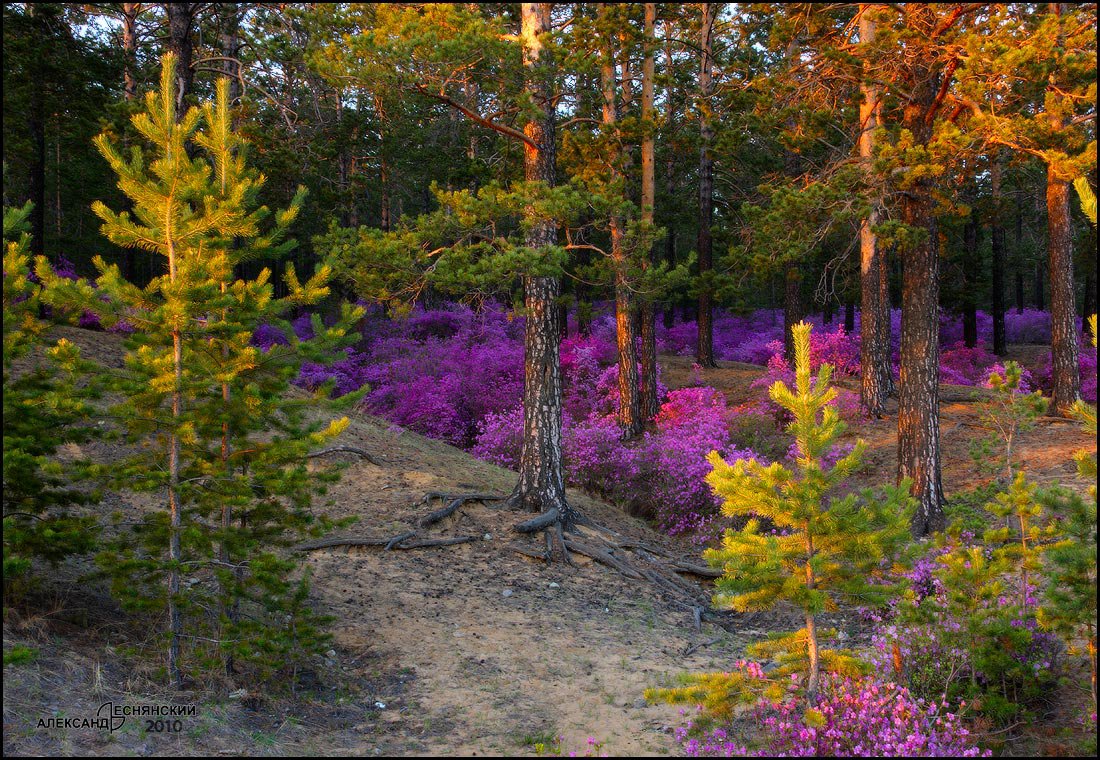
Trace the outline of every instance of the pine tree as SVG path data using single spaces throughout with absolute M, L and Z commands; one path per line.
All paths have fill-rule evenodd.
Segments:
M 74 487 L 73 480 L 85 470 L 80 463 L 69 464 L 63 477 L 61 465 L 52 460 L 59 446 L 71 442 L 81 442 L 92 436 L 95 427 L 90 425 L 88 401 L 94 390 L 80 380 L 87 366 L 75 345 L 63 338 L 46 350 L 45 361 L 34 362 L 33 352 L 43 346 L 48 323 L 38 318 L 41 287 L 30 279 L 30 237 L 25 230 L 31 211 L 30 203 L 19 209 L 4 208 L 3 234 L 5 242 L 3 290 L 3 569 L 5 602 L 14 600 L 28 586 L 33 560 L 41 559 L 55 564 L 70 555 L 89 552 L 94 548 L 98 531 L 93 517 L 72 514 L 70 507 L 90 502 L 92 493 Z M 22 357 L 33 365 L 20 371 L 14 371 L 14 362 Z
M 305 410 L 322 403 L 329 389 L 308 400 L 285 397 L 303 355 L 311 358 L 346 341 L 350 325 L 361 317 L 361 309 L 346 307 L 340 321 L 328 330 L 318 323 L 318 340 L 262 350 L 250 343 L 257 326 L 279 320 L 289 308 L 314 304 L 328 294 L 326 267 L 302 284 L 289 265 L 286 270 L 287 298 L 275 299 L 267 268 L 253 280 L 234 279 L 234 265 L 259 255 L 278 256 L 290 248 L 285 233 L 298 214 L 303 192 L 267 226 L 270 211 L 256 202 L 265 177 L 247 167 L 243 142 L 231 127 L 227 82 L 219 83 L 216 102 L 177 117 L 173 56 L 163 58 L 160 89 L 147 95 L 145 110 L 132 121 L 149 148 L 135 147 L 128 159 L 105 133 L 95 141 L 133 205 L 133 212 L 116 213 L 101 203 L 94 207 L 109 240 L 167 259 L 167 271 L 142 290 L 123 279 L 117 267 L 96 259 L 100 273 L 95 290 L 86 282 L 56 285 L 54 302 L 77 304 L 96 312 L 107 326 L 123 317 L 136 328 L 117 389 L 124 397 L 112 414 L 124 422 L 128 439 L 146 451 L 111 467 L 115 485 L 167 494 L 166 510 L 153 514 L 98 559 L 126 607 L 169 611 L 168 669 L 174 685 L 182 685 L 181 641 L 211 640 L 221 645 L 227 655 L 249 659 L 264 668 L 282 666 L 284 655 L 313 652 L 324 643 L 304 601 L 307 579 L 293 580 L 296 565 L 271 553 L 274 547 L 327 526 L 310 513 L 311 498 L 328 478 L 307 470 L 309 450 L 342 432 L 347 418 L 326 425 L 305 422 Z M 58 281 L 42 259 L 38 271 L 46 282 Z M 218 578 L 218 592 L 207 591 L 211 576 Z
M 851 673 L 859 669 L 858 661 L 847 651 L 821 649 L 818 642 L 829 633 L 817 629 L 818 616 L 848 600 L 883 600 L 895 592 L 884 576 L 906 543 L 911 499 L 906 495 L 908 484 L 886 488 L 880 497 L 869 492 L 843 494 L 842 484 L 859 466 L 866 445 L 861 441 L 832 465 L 825 463 L 844 427 L 833 404 L 837 391 L 829 386 L 832 367 L 825 364 L 812 379 L 809 360 L 810 325 L 801 322 L 793 328 L 796 353 L 796 383 L 793 389 L 778 380 L 770 389 L 771 398 L 794 416 L 787 430 L 795 437 L 799 454 L 793 468 L 741 459 L 729 465 L 715 451 L 709 456 L 714 469 L 706 478 L 723 501 L 723 515 L 750 518 L 743 529 L 727 531 L 721 548 L 707 551 L 707 560 L 725 573 L 717 582 L 716 605 L 742 612 L 770 609 L 781 601 L 795 605 L 805 615 L 805 628 L 748 647 L 749 656 L 775 658 L 779 667 L 769 675 L 775 682 L 792 673 L 805 674 L 805 693 L 811 706 L 818 689 L 822 670 Z M 731 674 L 691 677 L 695 685 L 662 694 L 673 701 L 696 698 L 698 686 L 714 687 Z M 762 520 L 768 520 L 775 530 L 764 531 Z

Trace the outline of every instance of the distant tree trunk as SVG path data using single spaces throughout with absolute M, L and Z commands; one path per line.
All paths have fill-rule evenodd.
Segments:
M 665 243 L 665 260 L 669 269 L 675 266 L 675 228 L 670 224 L 667 229 Z M 672 328 L 675 321 L 674 306 L 671 300 L 666 298 L 664 305 L 663 316 L 663 323 L 666 329 Z
M 1048 412 L 1051 416 L 1066 416 L 1070 408 L 1081 395 L 1073 275 L 1073 258 L 1069 183 L 1056 174 L 1053 168 L 1048 167 L 1047 192 L 1052 340 L 1052 370 L 1053 390 Z
M 29 193 L 33 207 L 31 213 L 31 236 L 30 249 L 33 256 L 44 255 L 45 247 L 46 172 L 45 93 L 43 88 L 35 87 L 32 92 L 28 116 L 28 126 L 33 146 L 29 180 Z M 46 45 L 47 35 L 43 22 L 35 3 L 27 4 L 28 13 L 33 21 L 33 27 L 42 43 Z M 28 67 L 33 71 L 39 71 L 41 64 L 40 60 L 36 58 Z
M 1007 356 L 1004 285 L 1005 253 L 1005 233 L 1002 216 L 1001 201 L 1002 164 L 999 152 L 992 157 L 990 164 L 993 208 L 991 223 L 991 250 L 992 254 L 991 273 L 992 284 L 991 303 L 993 326 L 993 351 L 997 356 Z
M 699 220 L 697 245 L 698 269 L 701 280 L 698 301 L 696 361 L 703 367 L 716 367 L 713 346 L 713 293 L 706 279 L 713 266 L 712 251 L 713 197 L 713 159 L 711 153 L 713 134 L 710 111 L 713 86 L 712 79 L 712 34 L 719 3 L 702 3 L 702 21 L 700 35 L 700 66 L 698 79 L 700 106 Z
M 1025 307 L 1025 292 L 1024 277 L 1022 268 L 1018 262 L 1015 268 L 1015 292 L 1016 310 L 1017 314 L 1022 314 Z
M 676 264 L 676 234 L 675 227 L 670 218 L 667 228 L 665 242 L 665 260 L 670 271 Z M 671 200 L 674 196 L 676 188 L 674 152 L 669 149 L 665 163 L 665 186 L 666 196 Z M 673 101 L 673 77 L 668 77 L 665 91 L 666 111 L 664 115 L 664 121 L 666 128 L 670 127 L 675 117 Z M 671 29 L 666 21 L 664 33 L 666 64 L 670 72 L 673 66 L 673 57 L 671 39 Z M 666 296 L 664 307 L 663 322 L 666 329 L 672 328 L 674 324 L 674 306 L 670 297 Z
M 572 525 L 576 516 L 566 500 L 562 453 L 562 390 L 560 368 L 560 332 L 556 302 L 560 292 L 560 279 L 548 276 L 526 276 L 524 280 L 525 309 L 524 428 L 518 482 L 511 501 L 532 512 L 557 513 L 557 522 L 566 527 Z M 542 36 L 550 31 L 550 3 L 521 3 L 525 88 L 537 111 L 524 126 L 524 134 L 534 145 L 524 143 L 524 167 L 526 181 L 554 182 L 554 127 L 550 105 L 550 92 L 545 70 L 549 62 L 542 54 Z M 535 251 L 556 244 L 557 232 L 553 222 L 541 221 L 530 225 L 524 243 Z
M 855 314 L 856 312 L 854 300 L 849 299 L 845 304 L 844 327 L 846 333 L 851 334 L 855 332 Z
M 978 338 L 977 331 L 976 278 L 976 270 L 980 263 L 979 254 L 979 226 L 976 215 L 973 211 L 964 228 L 964 259 L 962 268 L 963 274 L 963 306 L 962 310 L 964 343 L 968 348 L 976 347 Z
M 177 58 L 177 119 L 181 119 L 186 112 L 185 99 L 191 93 L 193 86 L 193 71 L 192 67 L 193 49 L 192 29 L 197 3 L 164 3 L 168 25 L 168 51 L 175 53 Z
M 888 284 L 886 257 L 878 245 L 873 228 L 878 222 L 878 202 L 876 198 L 869 214 L 860 226 L 861 347 L 861 408 L 867 417 L 878 418 L 884 413 L 886 400 L 892 389 L 890 358 L 890 324 Z M 861 162 L 869 173 L 874 150 L 873 133 L 879 127 L 881 93 L 876 85 L 866 81 L 861 86 L 859 150 Z M 869 45 L 874 41 L 875 24 L 868 11 L 869 4 L 860 4 L 859 41 Z
M 784 272 L 784 335 L 785 355 L 790 366 L 793 367 L 795 362 L 793 337 L 792 328 L 802 319 L 801 274 L 797 265 L 788 264 Z
M 1044 267 L 1050 263 L 1036 260 L 1033 276 L 1033 295 L 1035 306 L 1039 311 L 1046 310 L 1045 300 Z
M 644 53 L 642 75 L 642 93 L 641 116 L 645 131 L 641 146 L 641 216 L 643 224 L 652 227 L 654 220 L 655 192 L 655 142 L 652 130 L 654 125 L 654 83 L 655 69 L 654 46 L 654 29 L 656 17 L 656 3 L 644 3 Z M 641 324 L 641 377 L 640 398 L 641 414 L 644 419 L 652 419 L 658 413 L 657 382 L 657 361 L 654 299 L 647 294 L 642 297 L 640 314 Z M 648 259 L 656 263 L 655 250 L 650 250 Z
M 908 477 L 917 506 L 912 522 L 913 534 L 925 535 L 945 528 L 944 497 L 941 476 L 938 383 L 939 361 L 939 266 L 938 233 L 933 207 L 931 177 L 915 181 L 901 200 L 902 220 L 909 227 L 924 232 L 924 238 L 907 245 L 902 251 L 902 314 L 898 425 L 898 481 Z M 926 145 L 931 138 L 932 122 L 927 116 L 940 86 L 931 61 L 914 64 L 913 92 L 903 110 L 902 127 L 909 130 L 917 145 Z M 915 9 L 909 12 L 916 14 L 932 11 Z
M 623 246 L 625 231 L 622 217 L 614 212 L 610 220 L 611 255 L 614 278 L 615 309 L 619 375 L 618 379 L 619 405 L 618 419 L 624 439 L 636 437 L 644 428 L 639 397 L 637 357 L 632 320 L 632 308 L 627 256 Z M 601 44 L 601 81 L 603 96 L 602 120 L 608 135 L 618 137 L 616 70 L 611 32 L 605 29 L 606 37 Z M 612 181 L 620 177 L 622 157 L 616 150 L 609 157 L 609 170 Z M 601 17 L 605 18 L 611 6 L 603 4 L 600 8 Z
M 1017 189 L 1015 193 L 1015 213 L 1014 217 L 1015 239 L 1015 293 L 1017 314 L 1022 314 L 1025 306 L 1024 264 L 1022 255 L 1023 237 L 1023 218 L 1021 192 Z
M 822 309 L 822 322 L 827 325 L 832 323 L 834 314 L 834 305 L 830 297 L 826 297 Z

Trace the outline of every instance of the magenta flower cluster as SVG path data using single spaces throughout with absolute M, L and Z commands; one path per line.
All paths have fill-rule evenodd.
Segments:
M 825 673 L 812 713 L 807 711 L 805 701 L 796 696 L 797 680 L 792 680 L 789 697 L 776 701 L 762 699 L 740 723 L 745 724 L 745 737 L 755 740 L 751 746 L 734 738 L 730 730 L 719 728 L 698 732 L 691 723 L 674 731 L 686 757 L 726 757 L 749 756 L 772 757 L 884 757 L 990 757 L 991 753 L 976 746 L 974 737 L 966 727 L 959 713 L 951 711 L 947 702 L 917 699 L 903 686 L 870 678 L 852 679 Z M 766 677 L 757 665 L 759 679 Z M 747 675 L 754 677 L 748 668 L 741 668 Z

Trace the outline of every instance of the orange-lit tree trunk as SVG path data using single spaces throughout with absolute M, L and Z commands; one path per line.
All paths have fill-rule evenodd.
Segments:
M 656 17 L 656 3 L 645 3 L 644 54 L 642 76 L 642 97 L 641 114 L 644 131 L 641 148 L 642 175 L 641 180 L 641 216 L 644 225 L 653 225 L 655 198 L 654 89 L 655 62 L 654 57 L 654 29 Z M 640 399 L 641 413 L 644 419 L 651 419 L 658 413 L 655 308 L 652 298 L 643 297 L 641 304 L 641 376 Z
M 560 279 L 552 276 L 526 276 L 524 280 L 525 331 L 524 428 L 518 482 L 511 501 L 529 511 L 541 512 L 547 524 L 571 525 L 575 518 L 565 496 L 562 450 L 562 390 L 560 368 L 560 332 L 557 299 L 560 293 Z M 522 3 L 521 7 L 525 87 L 535 110 L 524 127 L 524 167 L 526 180 L 554 183 L 554 130 L 551 108 L 547 57 L 542 54 L 542 37 L 550 31 L 550 3 Z M 528 247 L 537 250 L 556 244 L 557 231 L 553 222 L 530 224 L 525 242 Z
M 615 310 L 619 376 L 618 381 L 619 403 L 618 421 L 624 438 L 633 438 L 641 432 L 643 427 L 639 395 L 637 358 L 634 327 L 631 312 L 632 308 L 627 256 L 624 246 L 624 222 L 620 214 L 613 213 L 610 220 L 611 256 L 614 279 Z M 610 6 L 603 4 L 600 8 L 604 37 L 601 47 L 601 81 L 603 96 L 602 118 L 606 136 L 612 145 L 619 145 L 616 83 L 617 79 L 611 29 L 608 18 Z M 609 148 L 608 163 L 612 184 L 620 179 L 622 158 L 619 148 Z
M 1005 231 L 1002 218 L 1001 199 L 1002 174 L 1003 170 L 1000 155 L 995 153 L 990 160 L 992 212 L 991 221 L 992 283 L 991 306 L 993 326 L 993 352 L 999 356 L 1005 356 L 1007 352 L 1005 314 L 1004 274 L 1005 266 Z
M 865 415 L 876 419 L 883 415 L 887 398 L 893 386 L 890 363 L 890 327 L 887 270 L 884 252 L 879 248 L 873 228 L 879 221 L 878 199 L 874 199 L 871 211 L 860 227 L 861 343 L 861 406 Z M 865 81 L 861 86 L 859 155 L 868 173 L 874 150 L 873 134 L 879 125 L 881 93 L 876 85 Z M 861 44 L 869 45 L 874 42 L 875 23 L 869 11 L 870 5 L 861 3 L 859 31 Z
M 1067 416 L 1070 408 L 1080 396 L 1081 386 L 1080 380 L 1073 272 L 1073 246 L 1070 207 L 1070 181 L 1054 163 L 1048 163 L 1046 193 L 1048 225 L 1048 247 L 1052 341 L 1052 397 L 1047 412 L 1052 416 Z M 1059 134 L 1064 130 L 1066 120 L 1063 113 L 1066 96 L 1060 93 L 1053 71 L 1048 86 L 1048 113 L 1052 134 Z M 1049 3 L 1052 15 L 1061 16 L 1062 3 Z
M 944 499 L 941 476 L 938 383 L 939 361 L 939 295 L 940 279 L 937 223 L 933 212 L 932 180 L 926 176 L 912 181 L 901 197 L 902 222 L 919 234 L 902 249 L 902 321 L 901 330 L 898 427 L 898 479 L 912 479 L 912 494 L 918 503 L 911 527 L 916 535 L 924 535 L 945 528 Z M 927 145 L 932 135 L 934 102 L 940 86 L 940 75 L 929 60 L 911 64 L 911 94 L 903 109 L 903 127 L 911 132 L 915 145 Z M 923 11 L 913 10 L 907 13 L 918 15 Z

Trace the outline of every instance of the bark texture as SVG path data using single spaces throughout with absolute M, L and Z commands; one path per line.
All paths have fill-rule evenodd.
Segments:
M 512 500 L 527 511 L 548 514 L 557 511 L 557 521 L 565 525 L 571 525 L 575 517 L 566 500 L 562 456 L 562 392 L 560 366 L 560 332 L 557 299 L 560 293 L 560 281 L 557 277 L 529 276 L 524 278 L 525 328 L 524 428 L 518 482 Z M 522 3 L 523 56 L 527 90 L 539 110 L 525 125 L 524 164 L 526 180 L 554 183 L 554 129 L 549 103 L 549 91 L 540 36 L 550 30 L 550 3 Z M 552 223 L 531 224 L 525 244 L 533 248 L 542 248 L 556 244 L 556 229 Z

